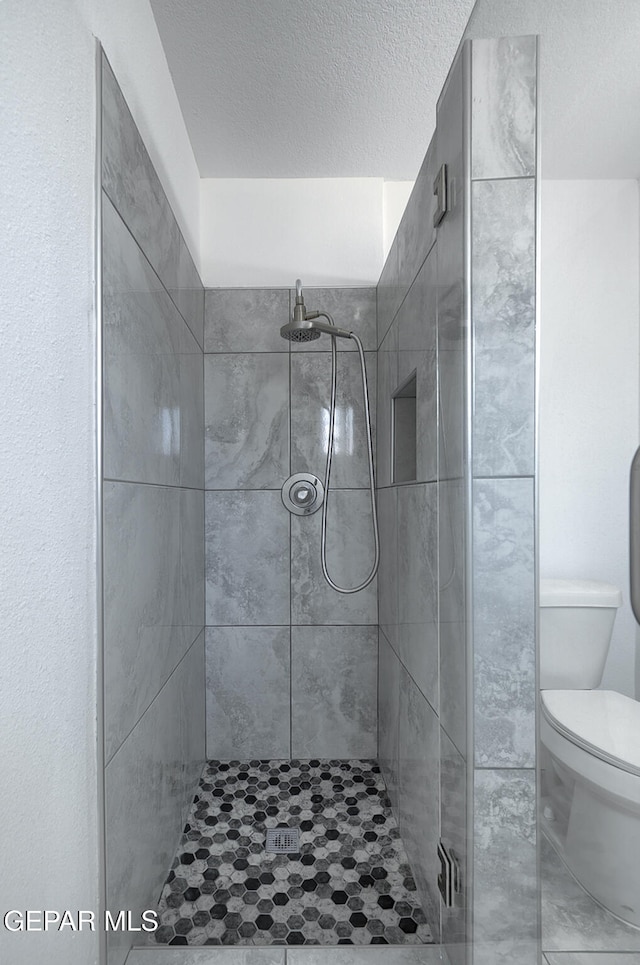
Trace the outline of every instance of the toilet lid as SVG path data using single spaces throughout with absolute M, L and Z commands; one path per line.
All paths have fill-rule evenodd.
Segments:
M 550 724 L 567 739 L 605 761 L 623 770 L 640 776 L 640 702 L 616 692 L 603 690 L 542 690 L 542 710 Z

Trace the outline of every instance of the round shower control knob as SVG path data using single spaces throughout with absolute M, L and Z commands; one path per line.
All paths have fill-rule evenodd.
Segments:
M 299 515 L 311 515 L 321 507 L 324 496 L 324 486 L 318 477 L 309 473 L 297 473 L 288 478 L 283 485 L 281 493 L 284 506 L 292 513 Z

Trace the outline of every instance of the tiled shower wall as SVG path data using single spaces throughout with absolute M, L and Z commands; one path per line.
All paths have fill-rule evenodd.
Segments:
M 320 512 L 308 517 L 290 515 L 281 501 L 281 487 L 291 473 L 309 471 L 324 479 L 330 386 L 330 338 L 292 345 L 280 337 L 280 327 L 290 319 L 292 294 L 288 289 L 206 290 L 205 317 L 205 424 L 207 757 L 219 759 L 284 758 L 369 758 L 377 755 L 377 662 L 378 658 L 376 581 L 355 595 L 340 595 L 325 583 L 320 566 Z M 328 567 L 334 579 L 341 585 L 356 585 L 367 575 L 374 560 L 359 361 L 354 345 L 338 340 L 338 388 L 335 447 L 328 524 Z M 330 312 L 339 327 L 356 330 L 364 343 L 372 401 L 376 383 L 376 304 L 374 288 L 348 289 L 305 289 L 306 307 Z
M 134 920 L 142 910 L 155 906 L 185 820 L 204 757 L 203 325 L 204 291 L 170 207 L 111 69 L 103 58 L 102 87 L 103 418 L 104 685 L 107 908 L 131 910 Z M 108 965 L 122 965 L 134 933 L 109 932 Z
M 505 39 L 464 45 L 439 101 L 437 129 L 378 285 L 379 374 L 378 393 L 378 477 L 382 547 L 380 577 L 380 759 L 433 931 L 440 920 L 442 938 L 454 962 L 537 961 L 537 925 L 535 814 L 535 644 L 534 499 L 536 38 Z M 417 452 L 415 484 L 392 484 L 391 397 L 415 368 L 417 376 Z M 438 900 L 436 850 L 438 836 L 459 857 L 464 888 L 452 910 Z M 450 193 L 448 214 L 434 231 L 432 183 L 441 165 L 447 163 Z M 471 265 L 466 257 L 466 241 L 472 246 Z M 464 279 L 470 271 L 470 300 Z

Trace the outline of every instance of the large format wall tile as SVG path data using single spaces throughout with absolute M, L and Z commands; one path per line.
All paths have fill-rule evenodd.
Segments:
M 440 637 L 440 721 L 448 735 L 461 753 L 466 755 L 467 727 L 467 654 L 466 622 L 465 565 L 465 489 L 463 480 L 450 480 L 439 483 L 438 490 L 439 617 Z
M 153 946 L 132 949 L 127 961 L 127 965 L 285 965 L 286 949 L 274 947 L 252 948 L 243 947 L 229 948 L 216 947 L 202 948 L 187 947 L 173 948 Z M 412 961 L 407 965 L 413 965 Z
M 533 481 L 529 479 L 475 480 L 473 489 L 474 535 L 474 617 L 475 763 L 483 767 L 526 767 L 535 764 L 535 590 Z
M 289 515 L 283 506 L 279 492 L 256 491 L 250 492 L 235 491 L 231 492 L 209 492 L 205 494 L 206 579 L 207 625 L 284 625 L 289 623 Z
M 537 934 L 536 799 L 535 770 L 487 770 L 475 770 L 474 810 L 474 944 L 490 943 L 480 961 L 490 963 L 491 943 L 510 942 L 515 957 L 504 960 L 530 965 L 536 965 L 535 943 Z
M 436 479 L 437 469 L 437 299 L 436 254 L 434 250 L 422 267 L 402 305 L 395 323 L 398 327 L 398 360 L 397 387 L 403 386 L 414 372 L 416 380 L 416 481 L 432 481 Z
M 397 813 L 398 806 L 399 762 L 400 675 L 402 670 L 399 660 L 383 633 L 380 629 L 379 635 L 378 700 L 378 758 L 392 806 Z
M 435 940 L 439 940 L 439 901 L 437 883 L 439 864 L 437 853 L 440 808 L 439 743 L 439 731 L 438 718 L 409 675 L 402 668 L 400 683 L 399 750 L 399 826 L 416 881 L 421 900 Z
M 107 857 L 107 907 L 113 912 L 129 908 L 135 921 L 144 909 L 153 908 L 156 904 L 183 827 L 184 803 L 192 799 L 195 784 L 185 785 L 201 769 L 204 758 L 204 683 L 203 634 L 201 634 L 107 767 L 105 773 Z M 126 932 L 109 932 L 108 965 L 123 965 L 132 939 Z
M 399 243 L 396 235 L 386 260 L 376 289 L 377 307 L 377 343 L 379 347 L 385 337 L 401 303 L 404 294 L 401 290 L 399 278 Z
M 280 328 L 289 322 L 289 292 L 285 289 L 207 289 L 205 299 L 205 353 L 256 352 L 275 352 L 288 353 L 290 343 L 281 337 Z
M 347 331 L 352 331 L 360 338 L 365 352 L 375 352 L 377 348 L 376 307 L 376 288 L 333 288 L 303 288 L 303 294 L 307 311 L 325 311 L 332 316 L 336 326 Z M 302 343 L 291 342 L 292 352 L 331 352 L 331 339 L 323 334 L 319 339 Z M 337 351 L 357 351 L 354 340 L 340 338 L 336 340 Z M 296 293 L 294 288 L 290 293 L 292 309 L 294 305 Z
M 331 355 L 326 353 L 302 353 L 291 356 L 291 464 L 293 472 L 311 472 L 323 480 L 328 446 L 331 385 Z M 369 468 L 367 438 L 367 422 L 364 409 L 361 368 L 359 356 L 352 354 L 339 356 L 337 363 L 337 384 L 333 456 L 330 482 L 332 487 L 353 489 L 369 486 Z M 374 353 L 366 353 L 365 360 L 369 392 L 372 441 L 375 447 L 376 360 Z
M 200 491 L 113 482 L 104 484 L 104 595 L 105 753 L 108 760 L 133 728 L 201 630 L 204 616 L 203 551 L 204 499 Z
M 475 40 L 472 46 L 472 175 L 473 179 L 520 178 L 535 174 L 536 154 L 536 76 L 537 38 L 533 36 Z
M 438 707 L 438 631 L 437 488 L 435 484 L 422 484 L 413 486 L 399 486 L 397 495 L 398 527 L 398 653 L 404 665 L 437 713 Z
M 474 183 L 472 191 L 472 309 L 475 353 L 474 374 L 474 472 L 475 476 L 532 474 L 534 466 L 535 366 L 535 182 L 532 178 Z
M 202 353 L 196 341 L 123 222 L 107 198 L 103 196 L 103 315 L 104 339 L 104 477 L 199 488 L 202 484 Z
M 279 489 L 289 474 L 289 356 L 284 354 L 266 353 L 205 354 L 205 439 L 206 489 Z
M 290 757 L 290 627 L 216 627 L 207 630 L 206 643 L 207 717 L 207 758 L 220 760 L 239 759 L 277 759 Z
M 371 758 L 377 756 L 377 627 L 315 627 L 292 627 L 292 755 L 297 758 L 323 757 L 338 758 Z
M 102 186 L 131 231 L 165 287 L 170 294 L 201 347 L 203 343 L 204 292 L 198 275 L 163 189 L 110 66 L 102 55 Z
M 366 588 L 356 593 L 345 595 L 333 590 L 324 579 L 321 566 L 321 509 L 311 516 L 291 516 L 291 561 L 292 623 L 306 625 L 378 624 L 376 579 Z M 332 579 L 340 586 L 351 587 L 359 585 L 370 573 L 374 560 L 374 547 L 370 495 L 367 490 L 338 490 L 330 492 L 327 513 L 327 568 Z
M 378 352 L 377 365 L 376 443 L 376 481 L 378 487 L 389 487 L 392 482 L 392 397 L 398 386 L 398 325 L 394 322 L 386 336 Z
M 398 651 L 398 511 L 397 507 L 398 495 L 398 487 L 377 490 L 377 503 L 380 549 L 380 560 L 377 580 L 378 584 L 378 604 L 379 624 L 392 646 Z
M 436 134 L 434 134 L 420 169 L 397 232 L 398 246 L 398 274 L 401 290 L 405 291 L 411 286 L 424 260 L 436 239 L 436 230 L 433 223 L 436 206 L 436 200 L 433 189 L 434 180 L 436 176 Z
M 344 947 L 303 948 L 287 949 L 287 965 L 446 965 L 442 957 L 441 950 L 435 946 L 388 946 L 383 949 L 372 946 L 361 948 L 344 946 Z
M 548 965 L 640 965 L 640 953 L 634 952 L 602 952 L 598 953 L 582 952 L 548 952 L 545 956 Z

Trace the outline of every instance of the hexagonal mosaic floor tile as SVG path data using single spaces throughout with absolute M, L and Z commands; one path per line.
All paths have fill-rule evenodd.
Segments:
M 379 768 L 371 761 L 254 761 L 246 762 L 207 762 L 185 831 L 159 902 L 160 926 L 152 937 L 156 943 L 174 945 L 306 945 L 431 943 L 433 939 L 417 896 L 416 888 Z M 266 831 L 278 827 L 299 829 L 299 851 L 288 854 L 265 852 Z

